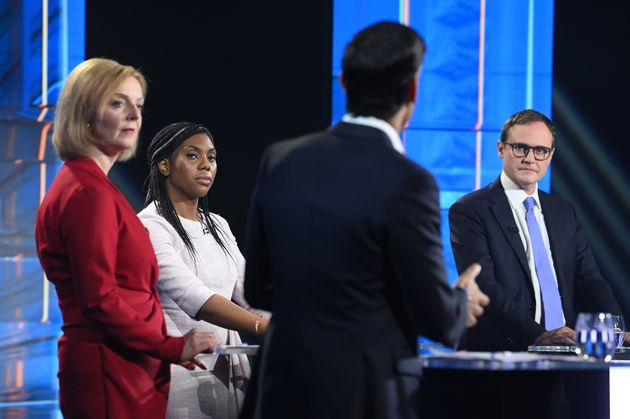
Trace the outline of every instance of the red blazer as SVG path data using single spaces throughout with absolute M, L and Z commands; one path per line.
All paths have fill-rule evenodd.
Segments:
M 36 239 L 39 258 L 49 280 L 55 285 L 63 318 L 63 334 L 59 341 L 59 357 L 60 405 L 64 417 L 118 418 L 135 417 L 165 417 L 170 376 L 168 362 L 178 362 L 184 346 L 183 338 L 167 337 L 163 313 L 155 285 L 158 277 L 158 267 L 147 232 L 122 194 L 91 159 L 80 159 L 66 162 L 53 182 L 38 211 L 36 222 Z

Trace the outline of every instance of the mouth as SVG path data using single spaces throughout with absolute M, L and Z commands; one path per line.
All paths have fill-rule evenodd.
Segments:
M 209 186 L 212 182 L 212 178 L 208 177 L 200 177 L 196 179 L 196 182 L 204 186 Z
M 537 171 L 531 168 L 521 168 L 518 170 L 526 172 L 537 173 Z
M 134 128 L 124 128 L 126 129 L 122 129 L 121 131 L 128 134 L 133 133 L 136 131 Z

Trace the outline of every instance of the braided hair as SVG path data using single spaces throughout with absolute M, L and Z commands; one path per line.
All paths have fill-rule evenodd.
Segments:
M 194 260 L 197 252 L 186 231 L 180 222 L 179 217 L 167 193 L 166 184 L 166 177 L 158 170 L 158 163 L 163 160 L 168 159 L 177 147 L 191 137 L 197 134 L 206 134 L 214 145 L 214 140 L 208 129 L 199 124 L 187 122 L 177 122 L 169 125 L 161 129 L 153 138 L 148 148 L 147 155 L 147 162 L 149 166 L 149 173 L 144 185 L 146 192 L 144 206 L 148 206 L 154 200 L 159 215 L 166 219 L 176 231 L 183 241 Z M 198 210 L 204 229 L 209 231 L 224 252 L 230 253 L 226 246 L 224 234 L 218 226 L 213 216 L 210 212 L 208 194 L 198 200 Z

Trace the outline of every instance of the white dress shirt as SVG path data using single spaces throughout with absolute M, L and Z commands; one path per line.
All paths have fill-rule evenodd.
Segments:
M 535 202 L 534 215 L 539 225 L 548 258 L 551 266 L 554 279 L 557 285 L 557 278 L 556 274 L 543 212 L 540 203 L 537 185 L 533 194 L 529 195 L 509 178 L 503 171 L 500 180 L 511 207 L 514 218 L 519 230 L 519 234 L 526 252 L 535 298 L 535 321 L 541 325 L 542 309 L 542 300 L 539 281 L 536 271 L 533 252 L 528 228 L 526 218 L 526 210 L 523 201 L 530 196 L 534 198 Z

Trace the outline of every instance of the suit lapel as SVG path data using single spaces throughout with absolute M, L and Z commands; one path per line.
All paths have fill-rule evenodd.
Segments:
M 530 278 L 529 268 L 527 258 L 513 213 L 500 181 L 500 177 L 489 186 L 490 200 L 491 203 L 490 208 L 500 226 L 503 233 L 515 254 L 522 268 L 527 275 L 527 278 Z

